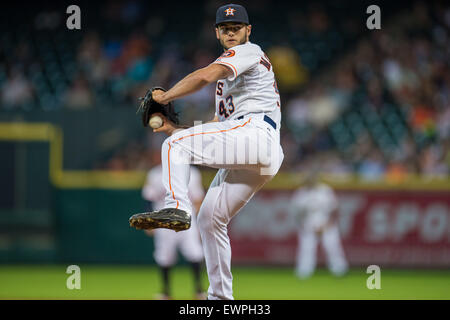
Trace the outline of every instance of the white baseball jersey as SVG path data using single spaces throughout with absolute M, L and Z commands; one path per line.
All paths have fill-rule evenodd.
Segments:
M 305 212 L 306 216 L 304 217 L 303 226 L 305 228 L 317 228 L 323 226 L 329 219 L 331 214 L 337 207 L 337 199 L 332 189 L 328 186 L 324 184 L 320 184 L 310 189 L 301 189 L 296 192 L 293 197 L 293 204 L 296 210 Z
M 278 130 L 280 127 L 281 114 L 280 109 L 280 98 L 272 66 L 268 58 L 258 45 L 248 42 L 247 43 L 233 47 L 225 52 L 217 59 L 212 63 L 226 65 L 233 71 L 233 75 L 226 79 L 217 81 L 216 92 L 216 114 L 221 121 L 237 119 L 239 117 L 254 113 L 263 113 L 270 117 L 277 125 Z
M 154 232 L 154 258 L 157 264 L 161 266 L 171 266 L 175 264 L 177 259 L 177 247 L 179 247 L 182 254 L 188 261 L 195 262 L 199 262 L 204 258 L 203 254 L 202 247 L 195 217 L 191 221 L 191 226 L 187 231 L 177 232 L 167 229 L 156 229 Z M 147 176 L 146 182 L 142 190 L 142 195 L 145 200 L 153 202 L 153 210 L 161 210 L 164 206 L 164 199 L 166 192 L 162 182 L 162 166 L 156 166 L 150 170 Z M 195 202 L 203 200 L 205 192 L 202 185 L 201 172 L 195 167 L 191 166 L 190 172 L 189 193 L 190 199 Z

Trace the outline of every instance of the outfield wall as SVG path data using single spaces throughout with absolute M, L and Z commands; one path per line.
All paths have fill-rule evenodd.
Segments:
M 338 221 L 345 252 L 350 264 L 354 266 L 377 264 L 381 266 L 404 267 L 450 267 L 450 200 L 449 193 L 445 191 L 421 191 L 337 190 L 339 200 Z M 128 226 L 128 217 L 133 213 L 142 211 L 144 205 L 138 190 L 59 189 L 55 191 L 54 211 L 56 219 L 57 241 L 57 259 L 65 262 L 152 263 L 152 241 L 141 231 L 136 231 Z M 233 252 L 233 264 L 249 264 L 293 265 L 295 260 L 298 226 L 296 216 L 289 201 L 294 190 L 263 190 L 256 195 L 230 223 L 230 235 Z M 319 264 L 324 262 L 323 252 L 319 251 Z
M 351 265 L 367 265 L 376 264 L 382 266 L 409 267 L 450 267 L 450 200 L 449 193 L 445 191 L 357 190 L 341 190 L 337 192 L 339 200 L 338 221 L 345 253 Z M 298 224 L 289 202 L 292 194 L 290 191 L 271 191 L 261 191 L 232 221 L 230 232 L 233 249 L 233 258 L 235 263 L 293 264 L 297 250 Z M 326 261 L 321 247 L 319 253 L 319 263 Z
M 142 232 L 129 227 L 128 219 L 131 214 L 145 210 L 139 188 L 122 189 L 112 188 L 64 188 L 51 186 L 51 215 L 45 219 L 48 232 L 44 235 L 39 230 L 28 228 L 19 221 L 2 216 L 2 222 L 7 228 L 0 236 L 0 261 L 4 263 L 29 262 L 52 263 L 153 263 L 153 240 Z M 352 266 L 376 264 L 383 266 L 402 267 L 450 267 L 450 201 L 449 192 L 445 190 L 424 191 L 418 190 L 384 190 L 338 189 L 337 193 L 339 200 L 338 220 L 346 255 Z M 297 245 L 297 221 L 289 201 L 295 189 L 277 189 L 269 185 L 253 198 L 231 222 L 229 230 L 232 244 L 234 264 L 294 265 Z M 30 211 L 25 222 L 31 224 L 30 217 L 39 222 L 39 212 Z M 209 184 L 210 172 L 204 172 L 205 185 Z M 319 263 L 324 263 L 323 254 L 320 250 Z

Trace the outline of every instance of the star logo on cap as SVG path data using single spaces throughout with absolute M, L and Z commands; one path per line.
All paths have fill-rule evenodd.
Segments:
M 226 14 L 226 16 L 230 16 L 228 15 L 234 16 L 234 13 L 236 10 L 230 7 L 224 11 Z

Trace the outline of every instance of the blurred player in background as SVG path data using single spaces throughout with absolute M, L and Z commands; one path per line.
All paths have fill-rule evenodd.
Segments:
M 172 299 L 170 287 L 170 274 L 171 268 L 175 265 L 177 258 L 177 248 L 179 248 L 183 256 L 190 264 L 192 268 L 194 280 L 194 298 L 198 300 L 203 300 L 207 298 L 202 288 L 201 281 L 201 264 L 204 259 L 200 237 L 196 223 L 196 219 L 192 219 L 192 224 L 190 229 L 179 232 L 163 228 L 152 230 L 146 230 L 147 235 L 154 237 L 154 258 L 161 271 L 163 287 L 162 292 L 156 298 L 162 300 L 168 300 Z M 142 196 L 147 202 L 148 210 L 158 210 L 164 207 L 165 188 L 161 183 L 162 168 L 160 161 L 160 154 L 155 152 L 156 164 L 148 173 L 145 184 L 142 190 Z M 195 167 L 191 166 L 189 188 L 189 194 L 195 214 L 199 209 L 205 194 L 202 183 L 201 172 Z
M 332 189 L 325 184 L 318 181 L 317 171 L 307 175 L 302 188 L 295 192 L 292 201 L 294 209 L 298 215 L 300 223 L 300 229 L 298 233 L 298 238 L 299 242 L 296 260 L 296 275 L 300 278 L 309 278 L 314 272 L 316 265 L 317 246 L 319 241 L 322 243 L 325 253 L 329 270 L 335 275 L 339 276 L 343 275 L 347 272 L 348 266 L 342 246 L 337 221 L 337 213 L 338 201 L 336 196 Z

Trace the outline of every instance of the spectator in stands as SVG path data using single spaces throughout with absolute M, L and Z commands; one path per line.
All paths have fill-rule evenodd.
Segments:
M 330 150 L 332 151 L 325 152 L 321 154 L 321 171 L 327 174 L 338 175 L 342 175 L 351 174 L 352 172 L 351 164 L 343 159 L 336 150 Z
M 10 70 L 7 76 L 6 82 L 2 85 L 1 90 L 1 101 L 4 109 L 8 109 L 20 107 L 25 107 L 27 104 L 32 102 L 34 96 L 33 93 L 34 91 L 32 85 L 19 68 L 13 66 Z
M 447 106 L 448 107 L 443 107 L 438 113 L 437 117 L 436 124 L 438 135 L 441 139 L 446 139 L 450 138 L 450 100 Z
M 90 89 L 88 82 L 84 75 L 80 73 L 76 77 L 66 93 L 63 98 L 63 105 L 67 108 L 74 110 L 80 110 L 92 107 L 95 101 L 93 94 Z
M 385 172 L 385 167 L 382 155 L 378 149 L 373 149 L 369 154 L 362 162 L 359 166 L 357 170 L 358 174 L 360 174 L 363 179 L 368 180 L 377 180 L 382 178 Z
M 328 30 L 329 26 L 329 19 L 327 14 L 321 6 L 320 4 L 312 4 L 314 5 L 310 5 L 308 12 L 309 21 L 308 25 L 311 31 L 315 32 L 316 33 L 322 33 Z
M 384 177 L 387 182 L 390 183 L 394 184 L 403 183 L 407 178 L 409 173 L 413 173 L 409 171 L 406 162 L 399 157 L 395 157 L 388 163 Z
M 356 81 L 355 77 L 353 73 L 351 62 L 344 60 L 341 65 L 339 65 L 336 71 L 336 76 L 332 79 L 333 83 L 331 90 L 331 95 L 336 102 L 338 108 L 340 112 L 351 106 L 350 105 L 352 96 L 355 92 L 357 88 Z
M 427 177 L 437 177 L 448 176 L 449 172 L 448 164 L 445 163 L 444 157 L 446 156 L 446 152 L 442 146 L 438 145 L 430 145 L 423 150 L 420 154 L 419 159 L 420 169 L 420 173 Z
M 425 138 L 434 138 L 436 131 L 436 125 L 435 120 L 436 116 L 434 108 L 429 104 L 428 104 L 426 100 L 422 98 L 423 99 L 416 99 L 417 103 L 412 106 L 412 110 L 410 112 L 410 124 L 415 133 L 424 137 Z
M 151 51 L 151 44 L 147 37 L 143 34 L 138 32 L 131 35 L 127 42 L 125 43 L 123 52 L 122 53 L 122 60 L 123 58 L 127 67 L 126 74 L 127 78 L 133 83 L 137 83 L 147 81 L 152 71 L 153 66 L 153 62 L 150 55 Z
M 138 97 L 143 95 L 142 90 L 142 85 L 148 81 L 153 71 L 153 61 L 151 55 L 152 46 L 150 40 L 141 31 L 136 31 L 126 40 L 118 57 L 113 62 L 113 70 L 115 74 L 112 89 L 117 95 L 121 96 L 123 100 L 130 102 L 135 102 Z
M 94 32 L 89 32 L 83 39 L 79 48 L 77 57 L 79 65 L 81 69 L 94 84 L 98 85 L 102 85 L 109 78 L 110 66 L 108 59 L 104 55 L 101 41 L 98 33 Z
M 339 113 L 339 109 L 336 100 L 332 97 L 330 92 L 327 89 L 322 83 L 316 83 L 314 87 L 309 89 L 313 92 L 312 98 L 309 101 L 309 118 L 312 124 L 319 129 L 324 128 L 329 124 L 337 117 Z
M 384 94 L 384 89 L 382 84 L 378 77 L 374 76 L 368 81 L 367 88 L 368 89 L 367 96 L 367 105 L 371 108 L 375 109 L 376 110 L 380 110 L 383 106 L 386 101 L 387 100 L 385 95 Z
M 307 91 L 306 93 L 295 96 L 287 102 L 285 114 L 286 120 L 287 125 L 292 132 L 295 137 L 296 141 L 300 144 L 309 140 L 313 132 L 313 128 L 310 119 L 310 111 L 309 100 L 310 96 Z

